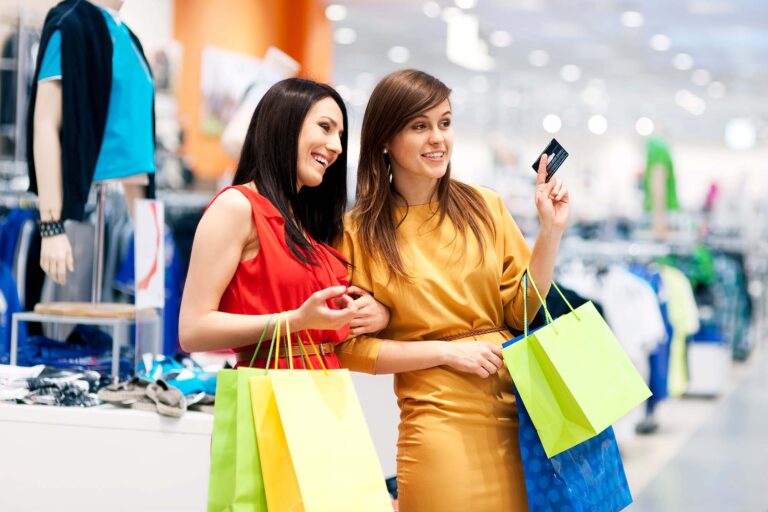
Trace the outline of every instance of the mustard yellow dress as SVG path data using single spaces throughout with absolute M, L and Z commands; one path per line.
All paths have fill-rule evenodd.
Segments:
M 438 340 L 475 330 L 510 326 L 521 330 L 523 322 L 522 274 L 530 259 L 530 249 L 499 196 L 489 190 L 477 188 L 492 213 L 496 236 L 488 236 L 485 251 L 482 255 L 471 231 L 463 238 L 448 219 L 439 224 L 434 204 L 411 206 L 398 230 L 400 250 L 413 281 L 406 283 L 390 280 L 387 268 L 363 257 L 355 227 L 347 217 L 342 252 L 352 264 L 350 283 L 370 291 L 391 311 L 390 324 L 377 337 L 361 336 L 347 340 L 336 348 L 343 367 L 373 374 L 382 340 L 412 341 Z M 400 508 L 402 512 L 448 512 L 523 511 L 528 509 L 518 442 L 518 420 L 511 378 L 506 368 L 486 379 L 442 366 L 424 370 L 395 374 L 395 390 L 401 412 L 397 456 L 397 470 Z M 510 338 L 509 330 L 478 336 L 464 337 L 450 343 L 480 339 L 500 344 Z M 540 305 L 530 292 L 529 315 L 533 316 Z M 400 208 L 398 214 L 401 220 L 407 209 Z

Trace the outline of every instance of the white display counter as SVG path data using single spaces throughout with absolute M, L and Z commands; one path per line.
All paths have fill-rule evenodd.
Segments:
M 16 512 L 117 511 L 167 512 L 178 511 L 204 511 L 206 507 L 211 435 L 213 423 L 213 415 L 189 411 L 180 419 L 164 417 L 152 412 L 116 408 L 108 405 L 91 408 L 76 408 L 33 405 L 0 404 L 0 511 Z

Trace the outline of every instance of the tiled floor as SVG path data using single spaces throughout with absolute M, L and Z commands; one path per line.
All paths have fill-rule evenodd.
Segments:
M 662 402 L 657 412 L 660 430 L 652 435 L 642 436 L 622 447 L 623 457 L 628 478 L 636 501 L 628 510 L 632 512 L 721 512 L 768 512 L 768 356 L 764 347 L 757 350 L 747 362 L 736 364 L 728 389 L 717 400 L 689 399 Z

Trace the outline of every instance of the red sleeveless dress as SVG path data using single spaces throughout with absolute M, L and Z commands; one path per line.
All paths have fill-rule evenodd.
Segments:
M 250 314 L 257 315 L 275 313 L 299 308 L 312 293 L 328 287 L 341 285 L 348 286 L 348 269 L 339 253 L 325 244 L 309 239 L 317 251 L 317 265 L 309 265 L 302 262 L 290 251 L 285 240 L 285 221 L 279 212 L 267 198 L 245 186 L 225 187 L 212 202 L 224 191 L 233 188 L 239 191 L 250 201 L 254 223 L 258 233 L 260 247 L 255 257 L 240 262 L 220 301 L 219 311 L 238 314 Z M 347 338 L 350 328 L 346 325 L 338 330 L 309 330 L 315 343 L 330 342 L 336 344 Z M 322 356 L 327 369 L 341 368 L 335 353 Z M 236 353 L 245 352 L 252 353 L 258 339 L 252 345 L 235 348 Z M 279 357 L 278 368 L 288 368 L 288 358 Z M 253 366 L 263 368 L 266 363 L 265 359 L 257 358 Z M 303 368 L 300 358 L 294 357 L 294 368 Z M 317 370 L 321 367 L 315 355 L 310 359 Z M 266 338 L 261 348 L 269 347 L 270 338 Z M 301 334 L 302 342 L 308 343 L 304 330 Z M 248 366 L 251 361 L 239 362 L 237 366 Z M 297 343 L 296 335 L 292 332 L 292 342 Z M 331 302 L 328 307 L 335 308 Z M 284 352 L 283 344 L 280 352 Z

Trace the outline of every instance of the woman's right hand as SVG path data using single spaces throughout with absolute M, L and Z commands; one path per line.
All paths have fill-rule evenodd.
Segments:
M 464 342 L 446 342 L 446 365 L 462 372 L 474 374 L 482 378 L 487 378 L 496 373 L 503 366 L 503 362 L 500 345 L 484 341 L 468 341 Z
M 336 330 L 349 323 L 357 313 L 357 309 L 352 298 L 347 295 L 345 286 L 334 286 L 315 292 L 297 309 L 289 313 L 289 318 L 292 329 L 296 331 L 309 329 L 324 330 Z M 328 300 L 333 300 L 338 309 L 333 309 L 328 306 Z

